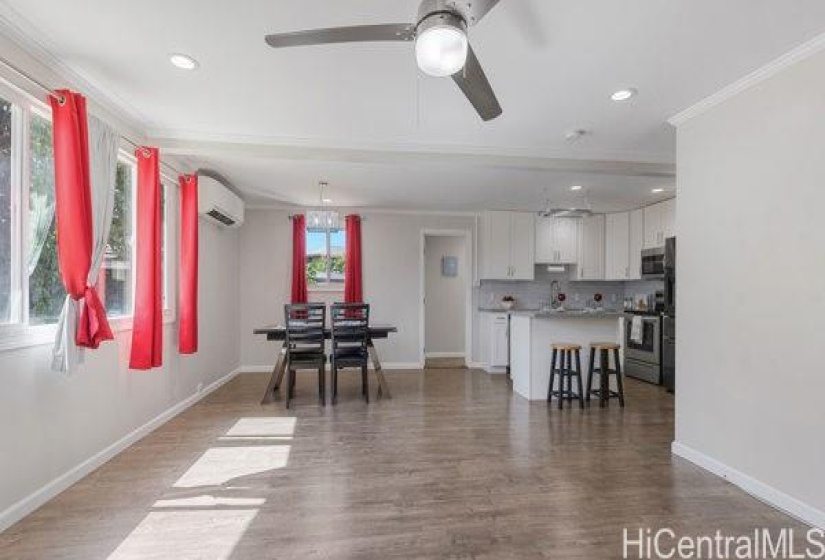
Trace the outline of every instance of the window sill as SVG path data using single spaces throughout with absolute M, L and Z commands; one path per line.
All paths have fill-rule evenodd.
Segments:
M 343 293 L 344 289 L 343 285 L 338 286 L 320 285 L 312 286 L 307 288 L 308 292 L 333 293 Z
M 49 325 L 27 326 L 16 325 L 0 327 L 0 352 L 9 351 L 39 346 L 50 346 L 54 344 L 57 328 L 57 324 L 48 324 Z M 114 317 L 109 319 L 110 327 L 114 333 L 127 332 L 133 329 L 133 317 Z M 176 318 L 173 312 L 165 310 L 163 320 L 164 325 L 176 323 Z

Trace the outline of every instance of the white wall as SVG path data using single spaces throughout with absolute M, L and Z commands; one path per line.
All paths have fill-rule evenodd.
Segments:
M 467 275 L 470 271 L 466 258 L 465 237 L 428 235 L 425 239 L 425 346 L 427 355 L 465 355 L 465 338 Z M 442 259 L 447 256 L 457 257 L 458 267 L 456 276 L 448 277 L 441 274 Z
M 825 340 L 825 141 L 825 52 L 791 67 L 682 125 L 678 132 L 678 282 L 676 436 L 674 450 L 728 474 L 740 484 L 815 524 L 825 525 L 825 484 L 821 478 L 825 457 L 825 407 L 822 402 L 825 386 L 822 351 Z
M 103 343 L 98 351 L 87 352 L 85 365 L 69 376 L 51 371 L 51 344 L 0 352 L 0 493 L 0 528 L 14 513 L 10 508 L 180 402 L 196 393 L 199 385 L 206 387 L 236 369 L 239 363 L 238 316 L 238 233 L 202 223 L 200 229 L 199 352 L 189 358 L 177 354 L 177 323 L 167 324 L 164 329 L 164 367 L 148 371 L 130 371 L 127 367 L 131 344 L 131 330 L 117 333 L 115 341 Z
M 363 216 L 362 237 L 364 296 L 371 305 L 371 320 L 376 323 L 392 323 L 398 327 L 398 333 L 375 344 L 385 366 L 411 367 L 420 363 L 420 267 L 421 233 L 423 229 L 459 229 L 472 232 L 475 219 L 471 216 L 458 216 L 423 214 L 385 213 L 378 211 L 358 211 Z M 255 209 L 248 211 L 245 225 L 241 232 L 240 270 L 241 274 L 241 363 L 250 367 L 271 366 L 275 360 L 275 345 L 252 333 L 254 327 L 283 322 L 283 305 L 289 301 L 291 257 L 291 229 L 287 211 L 280 210 Z M 311 294 L 309 299 L 319 299 L 318 294 Z

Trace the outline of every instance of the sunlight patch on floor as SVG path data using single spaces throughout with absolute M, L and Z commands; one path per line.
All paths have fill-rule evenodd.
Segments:
M 294 435 L 297 418 L 293 417 L 249 417 L 245 418 L 241 418 L 226 432 L 225 436 L 233 438 L 246 437 L 261 437 L 284 438 L 290 438 Z
M 190 511 L 180 512 L 150 512 L 135 529 L 107 559 L 112 560 L 142 560 L 148 558 L 173 558 L 177 560 L 191 560 L 207 558 L 217 560 L 225 560 L 229 559 L 235 547 L 257 514 L 257 509 L 241 510 Z
M 152 508 L 175 508 L 198 507 L 251 507 L 260 506 L 264 504 L 266 500 L 261 498 L 245 498 L 217 497 L 210 495 L 203 495 L 194 497 L 162 499 L 157 501 Z
M 202 486 L 220 486 L 236 478 L 258 474 L 286 467 L 289 458 L 290 446 L 285 445 L 261 446 L 250 447 L 246 446 L 210 448 L 188 469 L 173 486 L 177 488 L 190 488 Z

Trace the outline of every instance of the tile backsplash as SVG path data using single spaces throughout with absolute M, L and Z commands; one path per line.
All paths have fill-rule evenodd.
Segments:
M 496 308 L 504 295 L 512 295 L 516 300 L 517 308 L 537 309 L 551 300 L 551 281 L 556 280 L 559 284 L 559 291 L 567 296 L 565 307 L 569 309 L 583 309 L 596 293 L 601 293 L 603 297 L 602 304 L 607 309 L 615 310 L 622 309 L 625 297 L 645 296 L 663 288 L 663 281 L 570 281 L 567 273 L 548 273 L 545 267 L 536 266 L 536 277 L 535 281 L 481 281 L 478 294 L 478 306 L 485 308 Z

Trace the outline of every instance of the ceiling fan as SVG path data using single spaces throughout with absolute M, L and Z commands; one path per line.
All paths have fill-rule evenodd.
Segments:
M 268 45 L 275 48 L 354 42 L 397 41 L 407 42 L 414 41 L 418 66 L 424 72 L 435 77 L 451 77 L 485 122 L 498 117 L 503 111 L 479 62 L 468 41 L 467 28 L 476 25 L 500 0 L 422 0 L 415 23 L 365 25 L 317 29 L 266 35 L 265 40 Z

